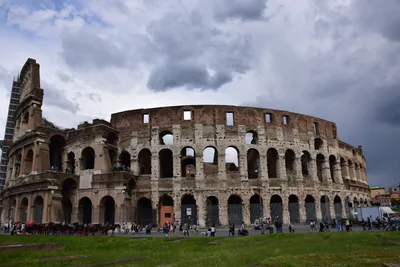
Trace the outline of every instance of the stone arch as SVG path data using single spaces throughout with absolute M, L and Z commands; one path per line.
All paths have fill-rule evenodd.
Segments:
M 159 204 L 159 212 L 160 210 L 159 219 L 159 224 L 161 228 L 166 222 L 170 222 L 170 223 L 174 222 L 175 218 L 174 213 L 174 201 L 172 197 L 167 195 L 163 195 L 160 197 Z
M 140 225 L 145 225 L 149 224 L 152 225 L 153 223 L 153 212 L 152 203 L 150 199 L 145 197 L 141 197 L 137 202 L 137 211 L 136 222 Z
M 338 218 L 342 218 L 342 201 L 341 199 L 337 194 L 334 198 L 334 205 L 335 217 Z
M 159 153 L 159 162 L 160 178 L 172 178 L 174 174 L 173 171 L 173 152 L 169 149 L 162 149 Z
M 44 223 L 43 222 L 43 217 L 44 201 L 42 196 L 37 196 L 34 201 L 33 214 L 33 220 L 38 224 Z
M 19 212 L 20 210 L 19 221 L 23 222 L 27 222 L 28 215 L 28 211 L 29 203 L 27 198 L 25 196 L 21 201 L 20 207 Z
M 119 162 L 121 166 L 125 169 L 130 170 L 131 168 L 131 156 L 129 152 L 125 150 L 122 150 L 119 156 Z
M 56 134 L 57 135 L 53 135 L 50 139 L 49 146 L 50 162 L 51 170 L 60 171 L 62 171 L 62 161 L 63 163 L 62 155 L 66 144 L 66 140 L 65 139 L 62 135 Z
M 325 160 L 325 159 L 324 155 L 320 154 L 318 154 L 316 158 L 317 172 L 317 176 L 319 181 L 322 182 L 323 180 L 323 167 Z
M 67 155 L 67 169 L 66 173 L 73 174 L 75 174 L 75 170 L 76 166 L 75 161 L 75 154 L 73 152 L 69 152 Z
M 232 146 L 230 146 L 226 148 L 225 153 L 225 157 L 226 171 L 231 171 L 229 172 L 235 171 L 239 171 L 240 162 L 239 155 L 239 151 L 236 147 Z
M 295 172 L 296 156 L 293 150 L 289 149 L 287 149 L 285 153 L 285 166 L 288 179 L 291 180 L 295 178 Z
M 326 222 L 330 222 L 331 218 L 330 211 L 330 201 L 328 196 L 326 195 L 322 195 L 320 199 L 321 213 L 322 217 L 322 221 Z
M 209 196 L 206 200 L 206 210 L 207 208 L 206 215 L 206 225 L 209 226 L 216 225 L 220 225 L 219 212 L 219 201 L 217 197 L 213 196 Z
M 316 221 L 317 217 L 316 216 L 316 202 L 314 197 L 310 195 L 307 195 L 305 199 L 305 203 L 306 219 L 308 222 L 311 221 Z
M 188 177 L 186 178 L 192 177 L 192 178 L 196 176 L 196 155 L 195 151 L 192 147 L 188 146 L 183 148 L 182 149 L 180 154 L 181 168 L 181 177 Z
M 261 178 L 260 169 L 260 155 L 257 149 L 252 148 L 247 151 L 247 164 L 248 178 L 251 179 Z
M 204 174 L 207 174 L 218 173 L 218 152 L 216 148 L 211 146 L 207 146 L 203 151 L 203 168 Z
M 237 195 L 231 195 L 228 199 L 228 224 L 231 225 L 241 225 L 243 221 L 243 219 L 242 206 L 243 202 L 241 197 Z
M 264 217 L 264 210 L 263 199 L 258 194 L 254 194 L 249 200 L 250 208 L 250 223 L 252 223 L 252 224 L 258 219 L 263 219 Z
M 300 212 L 299 199 L 295 194 L 294 196 L 293 194 L 289 196 L 288 201 L 288 207 L 290 219 L 290 223 L 300 223 Z
M 271 219 L 274 221 L 278 221 L 276 220 L 282 221 L 283 219 L 283 203 L 282 199 L 279 195 L 275 194 L 276 195 L 271 196 L 270 203 L 270 211 Z
M 274 148 L 269 148 L 267 152 L 267 161 L 268 177 L 271 178 L 279 178 L 278 176 L 279 160 L 279 156 L 278 151 Z
M 160 145 L 173 145 L 173 133 L 171 131 L 165 130 L 163 131 L 161 131 L 159 135 L 159 141 Z
M 189 225 L 197 225 L 197 206 L 196 201 L 193 195 L 190 194 L 186 194 L 182 196 L 181 201 L 181 223 L 183 224 L 187 223 Z
M 258 144 L 258 136 L 257 132 L 253 130 L 250 130 L 246 132 L 245 136 L 245 140 L 246 144 L 251 144 L 255 145 Z
M 88 224 L 92 222 L 92 202 L 89 197 L 84 197 L 80 199 L 78 205 L 78 221 L 84 224 Z
M 82 170 L 94 169 L 95 167 L 95 152 L 93 148 L 89 146 L 82 150 L 81 156 L 82 160 Z
M 72 200 L 72 195 L 75 194 L 76 190 L 78 186 L 74 179 L 68 178 L 63 181 L 62 185 L 62 189 L 61 193 L 62 197 L 62 206 L 64 221 L 67 223 L 71 223 L 72 218 L 72 214 L 73 208 L 71 198 Z
M 335 156 L 334 155 L 330 155 L 329 157 L 329 161 L 330 175 L 333 183 L 337 182 L 335 178 L 336 178 L 335 172 L 336 173 L 337 160 Z
M 152 154 L 149 149 L 146 148 L 141 150 L 140 151 L 138 155 L 138 161 L 139 165 L 140 173 L 141 174 L 147 175 L 152 173 Z
M 317 150 L 318 151 L 322 149 L 323 144 L 323 140 L 320 138 L 315 138 L 314 141 L 314 150 Z
M 105 224 L 107 223 L 112 225 L 115 221 L 115 201 L 113 197 L 106 195 L 108 196 L 104 196 L 100 201 L 100 218 L 104 219 L 103 220 L 104 225 Z
M 27 151 L 24 161 L 25 161 L 24 170 L 24 174 L 30 174 L 32 171 L 33 160 L 34 154 L 32 149 L 31 149 Z
M 307 151 L 302 151 L 301 157 L 301 161 L 302 173 L 303 177 L 309 177 L 310 173 L 311 161 L 312 160 L 311 157 L 310 153 Z
M 343 178 L 344 178 L 348 176 L 348 171 L 346 167 L 347 166 L 346 161 L 342 156 L 340 159 L 341 174 Z

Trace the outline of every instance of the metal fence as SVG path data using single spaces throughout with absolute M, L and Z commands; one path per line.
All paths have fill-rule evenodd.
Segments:
M 270 211 L 271 219 L 274 221 L 278 220 L 277 219 L 281 221 L 283 220 L 283 207 L 282 203 L 270 203 Z
M 342 208 L 342 204 L 340 203 L 334 203 L 334 208 L 335 216 L 336 218 L 340 218 L 344 217 L 342 215 L 343 210 Z
M 207 205 L 206 224 L 209 226 L 213 224 L 218 225 L 220 225 L 219 214 L 219 205 L 207 204 Z
M 288 206 L 290 218 L 290 223 L 300 223 L 300 210 L 299 212 L 300 207 L 299 203 L 289 203 Z
M 242 204 L 228 204 L 228 221 L 229 225 L 235 224 L 236 225 L 241 225 L 243 221 L 242 206 Z
M 186 204 L 181 206 L 181 221 L 183 224 L 186 223 L 190 225 L 197 225 L 197 205 L 195 204 Z
M 306 203 L 305 206 L 306 215 L 306 219 L 308 222 L 311 221 L 316 221 L 316 207 L 315 203 Z
M 250 204 L 250 222 L 253 223 L 257 219 L 263 218 L 264 216 L 264 205 L 261 203 L 256 203 L 254 204 Z

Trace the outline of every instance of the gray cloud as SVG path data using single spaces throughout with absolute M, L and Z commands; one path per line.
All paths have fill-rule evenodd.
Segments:
M 74 103 L 66 97 L 63 93 L 63 91 L 60 91 L 50 84 L 49 84 L 44 81 L 42 81 L 41 87 L 43 88 L 45 92 L 44 101 L 44 105 L 56 107 L 70 112 L 74 114 L 78 111 L 80 110 L 78 103 Z
M 264 17 L 264 11 L 266 8 L 267 0 L 221 0 L 214 2 L 214 8 L 213 10 L 214 16 L 217 20 L 226 21 L 224 20 L 236 19 L 244 21 L 249 21 L 266 19 Z

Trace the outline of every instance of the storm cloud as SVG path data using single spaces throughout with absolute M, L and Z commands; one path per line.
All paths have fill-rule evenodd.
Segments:
M 219 104 L 251 105 L 288 110 L 320 117 L 337 122 L 339 139 L 354 145 L 363 145 L 371 185 L 391 186 L 399 183 L 400 163 L 397 154 L 400 149 L 400 104 L 400 0 L 375 1 L 353 0 L 344 1 L 296 0 L 193 0 L 143 1 L 113 0 L 113 6 L 104 0 L 90 1 L 73 0 L 62 6 L 57 5 L 33 6 L 26 1 L 4 0 L 5 17 L 0 17 L 6 26 L 2 38 L 0 57 L 4 69 L 0 69 L 0 86 L 6 91 L 11 84 L 9 74 L 20 68 L 27 57 L 35 57 L 41 64 L 42 75 L 51 86 L 45 86 L 45 100 L 47 105 L 76 114 L 76 118 L 68 118 L 71 124 L 87 117 L 107 117 L 109 113 L 127 109 L 165 105 L 210 103 Z M 70 96 L 80 96 L 69 102 L 65 92 Z

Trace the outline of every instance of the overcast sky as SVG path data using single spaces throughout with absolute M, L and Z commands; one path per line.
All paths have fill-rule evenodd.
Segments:
M 41 65 L 42 87 L 45 91 L 45 103 L 43 115 L 60 126 L 73 128 L 77 123 L 97 117 L 109 119 L 111 113 L 136 108 L 186 104 L 224 104 L 260 106 L 303 113 L 337 122 L 339 137 L 346 142 L 363 146 L 371 185 L 391 186 L 400 183 L 400 60 L 400 0 L 201 0 L 36 0 L 0 0 L 0 132 L 4 129 L 12 80 L 28 57 L 35 58 Z

